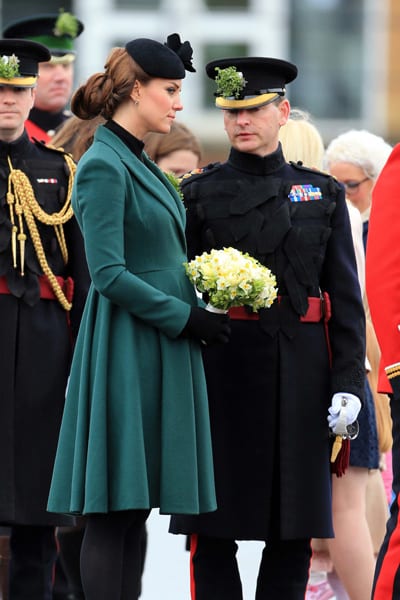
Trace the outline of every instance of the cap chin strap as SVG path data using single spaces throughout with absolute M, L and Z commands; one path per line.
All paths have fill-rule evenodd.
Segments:
M 278 93 L 267 93 L 265 94 L 257 95 L 248 97 L 244 99 L 235 99 L 231 98 L 217 97 L 215 103 L 218 108 L 232 110 L 245 109 L 249 109 L 263 106 L 268 104 L 274 101 L 282 95 Z

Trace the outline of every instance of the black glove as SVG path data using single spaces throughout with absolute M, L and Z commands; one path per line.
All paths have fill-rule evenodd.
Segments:
M 218 314 L 210 312 L 203 308 L 199 307 L 191 307 L 190 316 L 181 334 L 184 337 L 191 337 L 199 340 L 208 345 L 216 343 L 228 343 L 231 331 L 230 324 L 230 320 L 228 314 Z

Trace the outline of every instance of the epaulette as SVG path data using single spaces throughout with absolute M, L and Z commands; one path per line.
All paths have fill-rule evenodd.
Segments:
M 43 150 L 52 153 L 53 157 L 55 155 L 63 159 L 65 172 L 68 177 L 71 176 L 72 178 L 75 174 L 77 166 L 77 163 L 69 152 L 64 151 L 64 148 L 52 146 L 50 142 L 46 143 L 36 140 L 38 139 L 33 138 L 33 142 L 35 146 L 39 147 Z
M 324 178 L 327 180 L 328 188 L 332 194 L 337 194 L 341 189 L 341 185 L 336 178 L 329 173 L 325 171 L 304 166 L 301 161 L 298 162 L 290 161 L 289 164 L 296 169 L 313 174 L 315 176 L 319 176 Z
M 46 142 L 48 143 L 39 140 L 35 138 L 32 138 L 34 145 L 46 151 L 63 155 L 67 155 L 72 157 L 69 152 L 65 151 L 62 147 L 57 147 L 52 145 L 51 142 Z
M 319 169 L 310 167 L 306 167 L 301 161 L 296 162 L 294 161 L 289 161 L 289 164 L 295 168 L 299 170 L 309 172 L 314 174 L 321 175 L 327 177 L 332 177 L 332 175 L 326 171 L 323 171 Z
M 220 167 L 222 163 L 217 162 L 215 163 L 211 163 L 203 167 L 197 168 L 193 170 L 186 173 L 179 178 L 180 184 L 183 186 L 205 175 L 211 174 Z

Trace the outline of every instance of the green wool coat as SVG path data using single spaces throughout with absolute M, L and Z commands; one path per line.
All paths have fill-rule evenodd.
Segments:
M 216 508 L 206 388 L 199 342 L 178 337 L 188 319 L 191 305 L 197 304 L 196 294 L 185 273 L 183 264 L 186 259 L 184 206 L 176 191 L 155 164 L 144 154 L 142 163 L 113 132 L 101 126 L 96 133 L 93 145 L 79 162 L 73 191 L 73 207 L 84 236 L 86 253 L 92 281 L 75 349 L 48 504 L 48 511 L 79 514 L 159 507 L 162 513 L 196 513 L 212 511 Z

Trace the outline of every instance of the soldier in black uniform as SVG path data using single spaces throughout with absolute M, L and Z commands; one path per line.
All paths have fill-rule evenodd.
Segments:
M 74 68 L 76 53 L 74 46 L 75 40 L 82 32 L 84 27 L 75 15 L 62 10 L 58 13 L 43 14 L 25 18 L 9 24 L 3 31 L 3 38 L 12 38 L 25 39 L 41 43 L 49 49 L 51 54 L 50 61 L 39 64 L 39 77 L 36 92 L 35 105 L 31 110 L 25 126 L 30 138 L 46 142 L 50 140 L 55 131 L 71 114 L 68 107 L 73 86 Z
M 24 126 L 24 122 L 34 101 L 39 62 L 48 60 L 50 56 L 46 47 L 30 40 L 0 40 L 0 163 L 0 381 L 0 524 L 10 526 L 10 600 L 50 600 L 52 572 L 56 555 L 55 526 L 70 523 L 69 518 L 47 513 L 46 506 L 64 401 L 73 343 L 78 327 L 89 284 L 89 278 L 81 235 L 72 213 L 70 202 L 75 165 L 70 157 L 61 152 L 30 141 Z
M 211 249 L 232 246 L 257 258 L 277 276 L 279 300 L 256 316 L 243 308 L 230 310 L 232 334 L 230 343 L 223 347 L 204 347 L 204 357 L 208 388 L 218 508 L 214 513 L 197 516 L 172 516 L 170 532 L 192 534 L 191 555 L 192 591 L 196 600 L 242 600 L 242 587 L 236 558 L 237 540 L 260 540 L 265 542 L 257 581 L 256 600 L 304 600 L 311 554 L 310 538 L 333 537 L 331 514 L 330 432 L 344 432 L 356 420 L 364 391 L 365 324 L 344 190 L 332 177 L 285 161 L 278 138 L 279 128 L 287 121 L 291 108 L 285 96 L 285 84 L 297 77 L 296 65 L 276 59 L 256 57 L 215 60 L 206 66 L 207 75 L 218 83 L 216 105 L 223 110 L 225 128 L 232 147 L 227 161 L 186 177 L 181 184 L 187 209 L 187 234 L 189 259 Z

